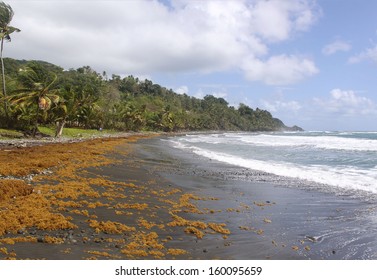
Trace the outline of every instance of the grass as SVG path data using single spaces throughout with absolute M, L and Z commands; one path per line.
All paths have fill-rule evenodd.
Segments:
M 91 129 L 71 128 L 64 128 L 62 136 L 64 137 L 71 138 L 89 138 L 95 136 L 99 136 L 105 134 L 113 134 L 117 132 L 110 130 L 106 130 L 100 131 L 95 129 Z M 48 135 L 54 137 L 55 135 L 55 128 L 46 127 L 40 126 L 39 129 L 40 132 Z
M 101 131 L 94 129 L 68 128 L 64 128 L 63 132 L 62 137 L 71 138 L 90 138 L 96 136 L 100 136 L 106 134 L 115 134 L 116 132 L 117 131 L 109 130 L 103 130 Z M 23 138 L 24 136 L 22 132 L 14 130 L 0 128 L 0 140 L 6 140 L 19 138 Z M 52 127 L 40 126 L 39 131 L 44 134 L 54 137 L 55 135 L 55 128 Z
M 7 129 L 1 129 L 0 127 L 0 139 L 18 138 L 22 138 L 23 137 L 23 133 L 18 131 Z

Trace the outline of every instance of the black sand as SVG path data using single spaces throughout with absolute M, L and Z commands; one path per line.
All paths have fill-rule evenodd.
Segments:
M 283 186 L 279 185 L 279 177 L 272 182 L 254 182 L 253 177 L 260 181 L 260 176 L 259 172 L 247 170 L 202 158 L 190 153 L 170 147 L 167 143 L 159 139 L 141 140 L 137 145 L 136 160 L 154 176 L 159 176 L 186 191 L 193 192 L 201 196 L 218 197 L 218 201 L 199 201 L 200 206 L 218 210 L 214 215 L 206 215 L 205 219 L 214 220 L 218 222 L 225 222 L 232 233 L 225 242 L 225 246 L 220 246 L 220 242 L 206 238 L 195 243 L 192 252 L 194 258 L 251 259 L 377 259 L 377 232 L 376 203 L 351 197 L 322 192 L 318 190 L 302 189 L 298 186 L 287 187 L 286 181 Z M 226 211 L 231 208 L 239 211 Z M 208 253 L 203 254 L 203 250 Z
M 111 203 L 148 203 L 148 208 L 144 210 L 130 209 L 132 216 L 116 215 L 113 207 L 98 207 L 89 211 L 96 215 L 99 221 L 112 221 L 122 223 L 148 233 L 148 230 L 138 225 L 138 219 L 143 218 L 160 225 L 168 225 L 173 219 L 167 204 L 153 195 L 153 191 L 180 189 L 185 193 L 191 193 L 205 199 L 190 201 L 203 211 L 202 213 L 180 212 L 185 218 L 206 223 L 224 223 L 231 234 L 221 234 L 208 231 L 202 239 L 185 232 L 183 227 L 152 228 L 159 236 L 159 240 L 168 240 L 164 245 L 165 259 L 274 259 L 278 260 L 303 259 L 377 259 L 377 227 L 376 204 L 372 201 L 366 201 L 348 196 L 342 196 L 308 188 L 303 189 L 298 185 L 289 186 L 284 178 L 268 176 L 264 173 L 239 168 L 199 157 L 187 152 L 170 147 L 163 138 L 151 138 L 129 144 L 134 150 L 126 156 L 117 153 L 111 156 L 121 159 L 120 163 L 88 169 L 89 174 L 101 178 L 107 178 L 113 182 L 133 182 L 139 186 L 146 186 L 139 192 L 125 188 L 125 198 L 117 198 Z M 78 229 L 50 232 L 30 228 L 16 234 L 8 233 L 5 237 L 34 236 L 39 238 L 37 243 L 18 243 L 11 245 L 0 245 L 10 252 L 14 250 L 18 259 L 71 259 L 78 260 L 91 258 L 102 259 L 127 259 L 127 252 L 124 252 L 125 245 L 132 239 L 131 233 L 113 235 L 105 232 L 96 232 L 94 228 L 88 226 L 88 217 L 69 213 L 73 218 L 73 222 L 78 225 Z M 64 242 L 60 244 L 46 244 L 43 240 L 44 234 L 61 238 Z M 169 248 L 178 248 L 186 250 L 185 254 L 174 256 L 166 253 Z M 119 243 L 107 241 L 112 238 L 127 242 Z M 101 193 L 105 188 L 100 186 L 95 190 Z M 98 201 L 109 202 L 108 198 L 102 197 Z M 145 259 L 154 259 L 149 254 Z M 179 199 L 178 193 L 174 199 Z

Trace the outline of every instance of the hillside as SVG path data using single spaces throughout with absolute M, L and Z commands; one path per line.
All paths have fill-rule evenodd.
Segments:
M 0 110 L 0 123 L 2 127 L 11 127 L 23 130 L 35 130 L 41 124 L 49 126 L 56 126 L 57 134 L 65 127 L 97 128 L 112 129 L 123 131 L 201 131 L 208 130 L 251 131 L 301 130 L 297 127 L 289 128 L 280 120 L 272 116 L 268 111 L 257 108 L 253 109 L 244 104 L 240 104 L 238 108 L 231 107 L 225 99 L 207 95 L 202 100 L 185 94 L 181 95 L 149 80 L 140 80 L 132 75 L 124 78 L 114 74 L 110 79 L 105 73 L 99 74 L 88 66 L 75 69 L 66 70 L 56 65 L 41 61 L 28 61 L 5 58 L 5 70 L 7 78 L 7 98 L 2 100 L 4 104 Z

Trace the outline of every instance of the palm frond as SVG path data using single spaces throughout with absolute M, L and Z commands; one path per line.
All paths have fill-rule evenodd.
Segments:
M 11 40 L 10 34 L 12 34 L 14 32 L 20 32 L 20 29 L 10 26 L 8 26 L 5 30 L 4 28 L 0 34 L 0 38 L 3 39 L 4 39 L 10 42 Z
M 10 23 L 12 19 L 14 14 L 13 10 L 10 5 L 7 4 L 3 2 L 0 2 L 0 28 L 3 29 Z
M 20 32 L 21 30 L 17 28 L 12 26 L 8 26 L 7 28 L 8 32 L 6 33 L 11 34 L 14 32 Z

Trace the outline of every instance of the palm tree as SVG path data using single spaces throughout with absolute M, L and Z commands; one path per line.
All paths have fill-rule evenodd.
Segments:
M 3 56 L 4 42 L 4 40 L 11 41 L 11 39 L 10 35 L 14 32 L 19 32 L 21 31 L 17 28 L 13 27 L 9 25 L 13 17 L 14 13 L 10 5 L 5 4 L 4 2 L 0 2 L 0 33 L 1 45 L 0 56 L 2 71 L 2 87 L 4 99 L 4 109 L 7 120 L 8 120 L 8 112 L 6 88 L 5 75 Z
M 45 113 L 50 109 L 53 104 L 58 105 L 60 98 L 58 94 L 58 89 L 54 88 L 53 87 L 57 79 L 57 75 L 49 71 L 41 65 L 36 62 L 30 62 L 27 66 L 20 70 L 19 77 L 20 81 L 24 88 L 16 90 L 14 95 L 10 96 L 10 99 L 13 104 L 19 107 L 31 107 L 36 106 L 36 114 L 32 134 L 33 138 L 38 130 L 38 121 L 41 111 Z

